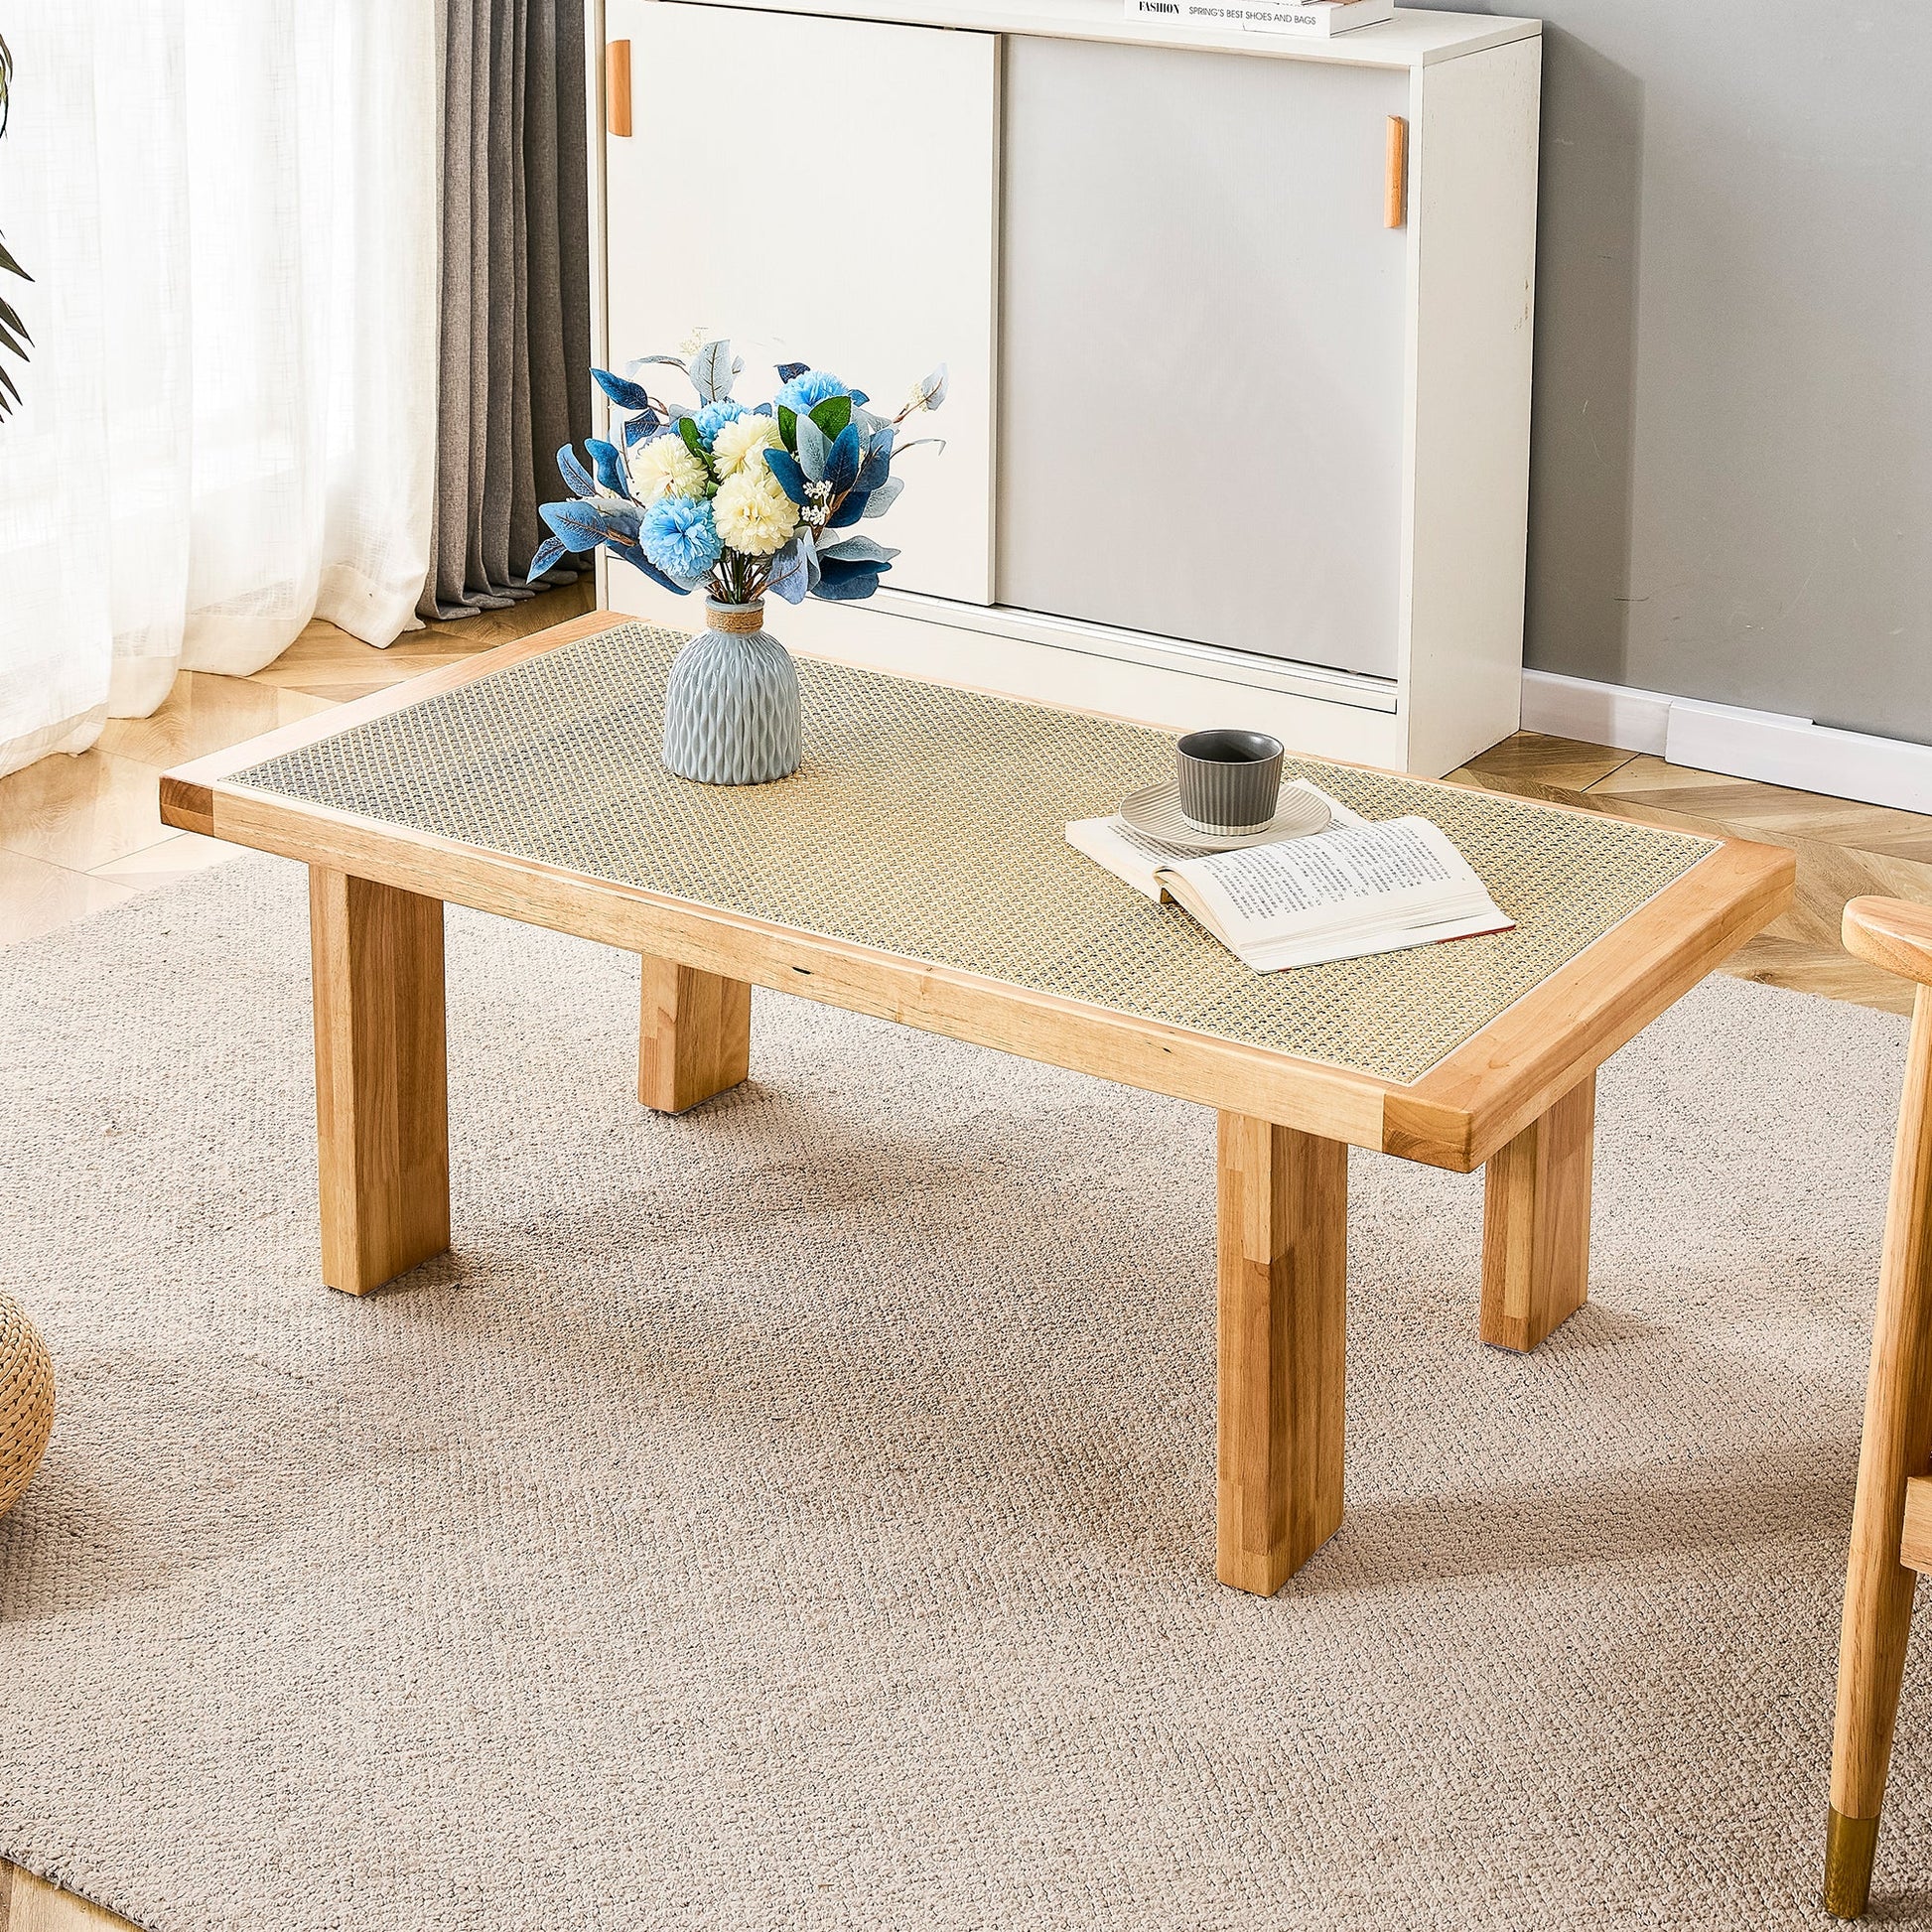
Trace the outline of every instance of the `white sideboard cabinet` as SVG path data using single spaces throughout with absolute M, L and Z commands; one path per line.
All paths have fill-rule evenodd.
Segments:
M 772 627 L 801 650 L 1184 727 L 1235 723 L 1274 730 L 1296 749 L 1439 775 L 1517 728 L 1520 698 L 1540 66 L 1538 22 L 1416 11 L 1329 41 L 1142 26 L 1106 0 L 727 5 L 718 0 L 602 0 L 602 37 L 629 83 L 628 116 L 594 61 L 600 357 L 616 368 L 704 333 L 733 338 L 748 397 L 768 394 L 775 361 L 810 360 L 892 404 L 935 361 L 950 365 L 951 396 L 929 426 L 947 445 L 905 454 L 906 489 L 878 533 L 903 553 L 870 602 L 783 609 Z M 690 607 L 606 559 L 600 593 L 611 607 L 690 623 Z

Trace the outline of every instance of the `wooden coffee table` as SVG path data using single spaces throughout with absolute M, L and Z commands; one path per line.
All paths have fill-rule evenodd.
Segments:
M 1352 1144 L 1461 1173 L 1487 1163 L 1480 1313 L 1484 1341 L 1530 1350 L 1586 1300 L 1595 1068 L 1789 901 L 1795 864 L 1787 852 L 1310 759 L 1290 762 L 1369 817 L 1419 810 L 1443 825 L 1518 922 L 1517 931 L 1276 976 L 1251 974 L 1173 906 L 1155 907 L 1063 845 L 1062 828 L 1172 768 L 1172 737 L 1112 720 L 802 659 L 807 763 L 791 780 L 739 790 L 688 785 L 656 763 L 663 676 L 681 637 L 601 613 L 173 770 L 161 782 L 167 822 L 310 865 L 324 1281 L 359 1295 L 445 1250 L 450 1237 L 442 906 L 448 899 L 641 954 L 640 1100 L 682 1112 L 748 1076 L 752 985 L 763 985 L 1218 1109 L 1218 1575 L 1226 1585 L 1272 1593 L 1342 1522 L 1346 1151 Z

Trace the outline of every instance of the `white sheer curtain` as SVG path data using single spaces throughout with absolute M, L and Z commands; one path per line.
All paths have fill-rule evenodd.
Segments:
M 0 144 L 0 230 L 33 283 L 4 278 L 34 340 L 29 361 L 7 360 L 24 400 L 0 425 L 0 771 L 92 743 L 106 715 L 144 716 L 163 700 L 179 667 L 244 674 L 270 661 L 316 614 L 376 644 L 408 625 L 428 568 L 435 459 L 439 176 L 438 6 L 426 0 L 66 0 L 6 21 L 15 63 L 9 130 Z

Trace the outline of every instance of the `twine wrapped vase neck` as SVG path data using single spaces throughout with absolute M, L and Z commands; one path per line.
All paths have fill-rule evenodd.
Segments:
M 762 631 L 764 607 L 762 601 L 744 605 L 728 605 L 708 600 L 706 610 L 707 627 L 712 630 L 735 634 L 749 634 Z
M 692 639 L 672 664 L 666 687 L 662 760 L 667 769 L 684 778 L 709 784 L 738 785 L 766 783 L 792 774 L 801 762 L 800 697 L 795 667 L 783 646 L 763 629 L 763 603 L 737 605 L 707 601 L 705 632 Z

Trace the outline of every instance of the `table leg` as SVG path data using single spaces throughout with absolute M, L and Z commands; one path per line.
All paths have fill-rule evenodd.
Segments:
M 1594 1109 L 1593 1072 L 1490 1158 L 1485 1176 L 1480 1333 L 1484 1343 L 1520 1352 L 1533 1349 L 1587 1301 Z
M 450 1243 L 443 901 L 312 865 L 310 889 L 323 1275 L 328 1285 L 356 1295 L 369 1291 L 446 1249 Z
M 1218 1336 L 1217 1574 L 1222 1584 L 1263 1594 L 1273 1594 L 1342 1521 L 1347 1151 L 1344 1145 L 1235 1113 L 1221 1112 L 1218 1137 Z
M 642 962 L 638 1094 L 641 1102 L 659 1112 L 680 1113 L 742 1082 L 750 1072 L 751 987 L 749 983 L 646 955 Z

